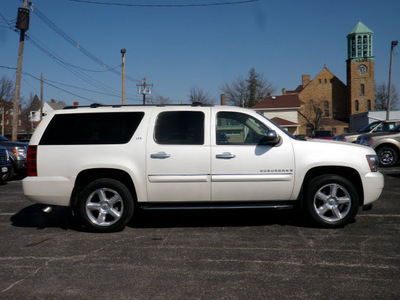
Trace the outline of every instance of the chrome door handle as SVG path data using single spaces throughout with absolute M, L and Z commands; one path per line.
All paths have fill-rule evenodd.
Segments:
M 170 154 L 166 154 L 165 152 L 158 152 L 160 153 L 152 154 L 150 156 L 151 158 L 156 159 L 162 159 L 169 158 L 170 156 Z
M 218 159 L 232 159 L 236 157 L 237 156 L 228 152 L 225 152 L 221 154 L 217 154 L 216 157 Z

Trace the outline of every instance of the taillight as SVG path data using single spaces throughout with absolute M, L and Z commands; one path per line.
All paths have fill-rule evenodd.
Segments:
M 27 175 L 30 176 L 37 176 L 37 146 L 35 145 L 30 145 L 28 146 L 27 159 Z

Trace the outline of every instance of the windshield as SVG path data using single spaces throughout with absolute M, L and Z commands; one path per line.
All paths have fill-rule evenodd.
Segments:
M 9 140 L 1 135 L 0 136 L 0 141 L 7 141 Z
M 277 127 L 284 133 L 290 137 L 294 139 L 298 139 L 290 133 L 279 125 L 274 122 L 266 117 L 261 113 L 258 112 L 259 115 L 266 119 L 270 122 L 274 124 Z
M 332 132 L 333 131 L 315 131 L 314 134 L 315 137 L 330 137 L 334 136 Z
M 376 121 L 376 122 L 371 123 L 365 127 L 360 130 L 359 132 L 362 133 L 369 132 L 375 128 L 375 127 L 381 123 L 380 121 Z

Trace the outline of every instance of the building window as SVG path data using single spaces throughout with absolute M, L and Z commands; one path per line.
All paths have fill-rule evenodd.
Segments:
M 319 84 L 321 84 L 321 79 L 319 79 Z
M 324 117 L 329 117 L 329 103 L 330 102 L 326 101 L 324 103 Z
M 361 95 L 364 95 L 365 93 L 365 85 L 363 84 L 361 84 Z
M 357 100 L 355 100 L 355 111 L 359 111 L 359 101 Z
M 371 100 L 367 100 L 367 107 L 368 111 L 371 111 Z

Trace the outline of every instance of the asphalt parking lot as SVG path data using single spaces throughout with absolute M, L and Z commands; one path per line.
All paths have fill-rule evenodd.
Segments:
M 42 212 L 43 206 L 29 202 L 23 195 L 20 181 L 12 181 L 0 186 L 0 299 L 276 299 L 400 299 L 400 167 L 381 170 L 385 175 L 385 190 L 371 211 L 360 211 L 355 222 L 341 229 L 330 230 L 315 228 L 290 211 L 219 211 L 187 212 L 150 212 L 144 213 L 121 232 L 109 234 L 95 234 L 84 231 L 71 220 L 68 209 L 56 208 L 50 213 Z

